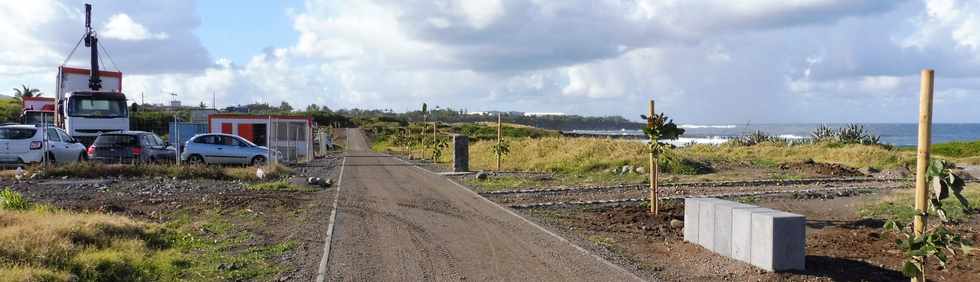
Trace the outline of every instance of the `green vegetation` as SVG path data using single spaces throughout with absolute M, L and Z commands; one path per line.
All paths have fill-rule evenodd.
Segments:
M 613 238 L 602 236 L 596 235 L 592 235 L 587 238 L 589 241 L 598 246 L 605 247 L 603 248 L 610 249 L 615 248 L 617 243 Z
M 300 185 L 291 183 L 285 180 L 280 180 L 276 181 L 250 184 L 246 187 L 250 190 L 278 191 L 310 191 L 315 190 L 310 187 L 306 185 Z
M 495 140 L 497 137 L 496 123 L 488 123 L 471 124 L 473 123 L 455 124 L 451 126 L 454 133 L 462 134 L 468 136 L 472 141 L 487 140 Z M 503 124 L 501 127 L 501 135 L 506 138 L 515 138 L 528 137 L 532 138 L 551 137 L 556 137 L 560 134 L 557 131 L 547 130 L 514 124 Z
M 857 124 L 850 124 L 842 128 L 833 129 L 823 125 L 814 130 L 811 134 L 811 137 L 814 142 L 825 142 L 845 144 L 881 145 L 880 141 L 880 137 L 865 129 L 863 125 Z
M 14 92 L 12 97 L 20 103 L 24 97 L 39 97 L 44 94 L 38 89 L 30 87 L 26 85 L 22 85 L 21 88 L 13 88 Z
M 240 226 L 262 224 L 252 215 L 244 212 L 224 213 L 217 210 L 195 211 L 183 210 L 167 215 L 173 219 L 161 225 L 141 222 L 118 216 L 93 213 L 76 213 L 53 209 L 24 201 L 22 196 L 8 189 L 0 193 L 1 201 L 21 203 L 12 206 L 4 205 L 0 213 L 0 281 L 238 281 L 267 281 L 283 270 L 276 260 L 298 244 L 291 240 L 277 243 L 253 243 L 255 234 Z
M 0 276 L 15 281 L 72 281 L 72 275 L 82 281 L 171 281 L 184 279 L 184 272 L 191 263 L 181 251 L 173 248 L 169 239 L 173 234 L 157 225 L 141 223 L 123 217 L 97 214 L 75 213 L 53 210 L 23 208 L 33 206 L 25 202 L 12 210 L 5 207 L 0 212 L 0 254 Z M 22 197 L 6 189 L 3 194 L 5 200 Z
M 955 158 L 961 158 L 976 157 L 980 156 L 980 141 L 975 141 L 971 142 L 953 142 L 938 144 L 933 144 L 931 147 L 931 152 L 936 155 Z
M 224 280 L 229 281 L 268 281 L 285 269 L 276 263 L 276 258 L 297 245 L 295 241 L 289 240 L 277 243 L 253 244 L 256 235 L 246 228 L 241 228 L 242 225 L 258 225 L 263 223 L 256 220 L 252 214 L 243 212 L 231 213 L 213 210 L 203 211 L 182 211 L 174 214 L 174 219 L 162 225 L 173 231 L 170 240 L 175 248 L 187 254 L 191 258 L 187 268 L 182 271 L 185 280 L 202 281 Z
M 864 217 L 890 220 L 894 220 L 902 222 L 911 222 L 915 212 L 914 205 L 914 190 L 901 190 L 895 192 L 879 201 L 867 204 L 858 211 Z M 950 221 L 956 222 L 968 219 L 970 215 L 956 199 L 948 198 L 941 201 L 944 207 L 961 207 L 946 210 L 946 216 Z M 980 201 L 980 184 L 969 184 L 964 189 L 963 195 L 968 201 L 975 202 Z M 934 210 L 929 210 L 929 215 L 934 218 L 938 216 Z
M 818 162 L 837 163 L 853 167 L 873 167 L 881 169 L 893 168 L 912 163 L 910 154 L 877 146 L 859 145 L 809 144 L 795 145 L 762 144 L 755 146 L 715 145 L 695 145 L 674 149 L 660 158 L 660 165 L 663 172 L 682 174 L 698 174 L 711 172 L 711 163 L 748 164 L 773 164 L 787 162 L 800 162 L 811 159 Z M 627 165 L 641 167 L 648 163 L 646 145 L 640 142 L 600 138 L 563 138 L 541 138 L 537 139 L 521 138 L 509 140 L 511 151 L 509 159 L 504 169 L 509 170 L 572 173 L 590 173 L 601 172 Z M 495 156 L 490 148 L 496 143 L 492 141 L 481 141 L 470 144 L 470 167 L 475 170 L 488 170 L 494 167 Z
M 7 188 L 0 192 L 0 209 L 5 210 L 27 210 L 31 208 L 31 204 L 20 194 L 11 190 L 8 186 Z
M 22 110 L 22 106 L 21 102 L 15 99 L 11 98 L 0 98 L 0 123 L 13 122 L 17 122 L 21 114 Z

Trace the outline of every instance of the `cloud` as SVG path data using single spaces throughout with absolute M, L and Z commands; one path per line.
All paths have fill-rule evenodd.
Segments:
M 103 29 L 104 31 L 100 34 L 108 38 L 123 40 L 130 40 L 165 39 L 169 37 L 166 33 L 162 32 L 158 33 L 151 33 L 142 25 L 134 21 L 125 13 L 122 13 L 111 16 Z
M 129 93 L 175 91 L 189 102 L 208 101 L 213 92 L 220 106 L 241 103 L 287 101 L 299 108 L 312 103 L 338 108 L 377 108 L 413 111 L 421 103 L 475 110 L 514 110 L 636 117 L 645 111 L 645 100 L 655 99 L 659 109 L 684 122 L 742 123 L 746 122 L 915 121 L 919 69 L 937 68 L 937 121 L 964 121 L 980 119 L 971 102 L 980 87 L 980 6 L 973 1 L 939 0 L 870 1 L 840 0 L 769 0 L 723 1 L 598 0 L 592 1 L 509 0 L 489 1 L 441 0 L 425 1 L 365 0 L 361 1 L 307 0 L 303 7 L 289 13 L 299 40 L 266 49 L 243 63 L 213 58 L 192 32 L 200 21 L 191 1 L 117 2 L 96 7 L 97 15 L 125 15 L 130 36 L 105 36 L 115 61 L 129 75 L 123 85 Z M 39 50 L 18 58 L 0 58 L 0 82 L 14 82 L 9 78 L 52 80 L 43 75 L 79 37 L 78 9 L 53 1 L 34 1 L 28 7 L 0 7 L 0 15 L 22 21 L 0 26 L 24 44 L 6 44 L 0 53 Z M 26 18 L 19 15 L 35 10 L 36 16 Z

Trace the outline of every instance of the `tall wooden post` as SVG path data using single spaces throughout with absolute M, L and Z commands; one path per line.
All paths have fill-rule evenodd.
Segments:
M 439 161 L 436 159 L 436 155 L 435 150 L 437 150 L 436 146 L 438 146 L 438 142 L 436 137 L 437 133 L 437 124 L 434 120 L 433 123 L 432 133 L 433 149 L 433 153 L 432 155 L 433 159 L 433 163 L 437 163 Z
M 657 216 L 659 210 L 658 191 L 658 174 L 659 170 L 655 152 L 652 150 L 655 140 L 651 137 L 650 141 L 651 148 L 649 157 L 650 177 L 650 212 Z M 656 115 L 654 101 L 650 99 L 649 107 L 648 128 L 652 128 L 654 126 L 652 118 Z
M 501 169 L 501 157 L 500 146 L 502 142 L 501 125 L 501 115 L 498 111 L 497 134 L 497 141 L 496 160 L 496 171 L 500 171 Z
M 931 132 L 932 109 L 934 77 L 934 71 L 930 69 L 925 69 L 921 73 L 919 118 L 916 175 L 915 205 L 916 213 L 914 217 L 913 226 L 914 233 L 917 238 L 921 238 L 926 228 L 927 220 L 928 201 L 927 172 L 930 156 Z M 910 281 L 917 282 L 925 282 L 925 256 L 916 258 L 916 262 L 922 271 L 918 277 L 913 277 Z

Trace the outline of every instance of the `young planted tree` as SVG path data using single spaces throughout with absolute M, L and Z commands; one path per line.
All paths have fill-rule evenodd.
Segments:
M 917 236 L 911 226 L 896 220 L 890 220 L 884 225 L 884 229 L 891 231 L 902 237 L 896 240 L 896 244 L 906 257 L 902 269 L 903 274 L 910 278 L 923 277 L 925 258 L 930 257 L 936 258 L 941 267 L 945 268 L 950 257 L 960 254 L 969 254 L 974 249 L 971 242 L 954 233 L 945 226 L 949 223 L 946 210 L 942 205 L 942 201 L 952 195 L 957 198 L 965 214 L 972 211 L 968 202 L 961 192 L 964 186 L 964 181 L 950 170 L 954 164 L 941 160 L 933 160 L 930 164 L 927 175 L 931 194 L 929 198 L 930 208 L 941 219 L 941 224 L 931 228 L 925 228 L 921 236 Z
M 650 116 L 642 115 L 640 116 L 647 121 L 647 127 L 643 130 L 649 139 L 650 167 L 650 212 L 656 215 L 659 209 L 657 177 L 659 173 L 658 162 L 659 156 L 667 150 L 671 149 L 673 146 L 663 141 L 676 139 L 686 131 L 682 128 L 678 128 L 676 124 L 663 113 L 656 114 L 654 108 L 654 103 L 651 99 L 650 104 Z

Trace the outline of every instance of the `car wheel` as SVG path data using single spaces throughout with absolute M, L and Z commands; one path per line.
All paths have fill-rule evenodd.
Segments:
M 198 155 L 194 154 L 196 155 L 190 155 L 188 158 L 188 162 L 191 164 L 204 164 L 205 162 L 202 156 Z
M 256 166 L 260 166 L 265 164 L 266 162 L 266 158 L 263 156 L 255 156 L 251 161 L 251 165 Z

